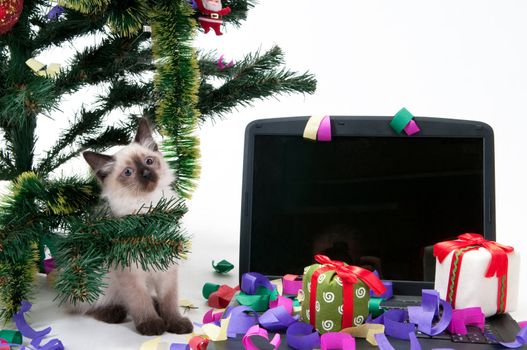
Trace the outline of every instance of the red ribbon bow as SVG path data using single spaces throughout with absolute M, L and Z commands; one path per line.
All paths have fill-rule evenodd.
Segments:
M 482 235 L 473 233 L 466 233 L 459 236 L 457 240 L 441 242 L 434 245 L 434 255 L 442 262 L 450 252 L 463 248 L 471 246 L 482 247 L 488 250 L 491 255 L 491 259 L 488 265 L 485 277 L 489 278 L 495 276 L 500 277 L 507 274 L 508 260 L 507 254 L 513 252 L 515 248 L 486 240 Z
M 382 294 L 386 292 L 386 288 L 379 278 L 374 274 L 370 271 L 360 267 L 355 266 L 347 265 L 342 261 L 332 260 L 328 257 L 324 255 L 315 255 L 315 260 L 319 263 L 330 267 L 335 270 L 338 276 L 345 282 L 356 283 L 358 278 L 361 280 L 371 289 L 378 295 Z

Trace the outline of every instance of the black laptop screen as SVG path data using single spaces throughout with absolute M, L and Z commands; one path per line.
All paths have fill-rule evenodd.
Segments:
M 304 266 L 311 264 L 315 253 L 323 253 L 334 259 L 380 271 L 383 278 L 392 280 L 433 281 L 434 262 L 431 256 L 431 246 L 436 242 L 453 238 L 463 232 L 483 233 L 483 140 L 478 138 L 338 137 L 327 143 L 314 143 L 297 136 L 255 135 L 254 155 L 251 239 L 251 269 L 268 275 L 301 274 Z

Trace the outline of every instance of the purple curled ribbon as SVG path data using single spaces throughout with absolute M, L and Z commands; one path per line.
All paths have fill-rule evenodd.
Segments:
M 380 350 L 395 350 L 387 338 L 385 334 L 381 333 L 379 333 L 374 335 Z M 410 332 L 408 335 L 408 338 L 410 342 L 410 350 L 421 350 L 421 346 L 414 332 Z
M 511 342 L 500 342 L 501 345 L 506 347 L 509 348 L 517 348 L 521 347 L 526 344 L 527 344 L 527 327 L 523 327 L 519 332 L 516 337 L 515 341 Z
M 448 302 L 441 300 L 438 292 L 434 290 L 422 290 L 422 306 L 413 306 L 407 307 L 410 322 L 416 324 L 419 331 L 428 335 L 434 336 L 444 331 L 449 325 L 452 319 L 452 307 Z M 439 315 L 439 305 L 441 305 L 443 309 L 442 317 L 437 324 L 433 325 L 434 317 Z
M 270 282 L 267 277 L 259 273 L 254 272 L 251 272 L 243 274 L 241 284 L 241 290 L 247 294 L 252 295 L 256 294 L 258 287 L 262 286 L 271 291 L 275 289 L 275 288 Z
M 35 349 L 40 350 L 64 350 L 64 347 L 60 340 L 54 338 L 49 341 L 44 345 L 40 345 L 45 336 L 51 332 L 51 327 L 48 327 L 42 330 L 38 331 L 34 330 L 27 322 L 25 319 L 24 314 L 30 310 L 32 306 L 31 302 L 25 301 L 21 301 L 21 309 L 13 317 L 13 318 L 18 329 L 23 336 L 31 339 L 31 344 Z
M 287 328 L 286 335 L 286 339 L 287 343 L 291 348 L 299 350 L 311 350 L 320 347 L 320 336 L 318 332 L 309 324 L 302 322 L 296 322 L 291 325 Z
M 299 315 L 292 317 L 283 306 L 279 306 L 268 310 L 260 316 L 259 321 L 260 325 L 266 329 L 275 332 L 279 331 L 284 330 L 299 319 Z
M 246 306 L 238 306 L 231 309 L 227 316 L 230 316 L 229 327 L 228 325 L 227 336 L 230 338 L 235 338 L 239 334 L 244 334 L 253 326 L 258 324 L 258 316 L 250 307 Z

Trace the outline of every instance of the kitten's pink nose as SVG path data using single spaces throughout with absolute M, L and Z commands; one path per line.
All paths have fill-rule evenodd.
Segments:
M 142 176 L 145 177 L 149 177 L 150 173 L 151 174 L 150 170 L 146 169 L 144 171 L 143 169 Z

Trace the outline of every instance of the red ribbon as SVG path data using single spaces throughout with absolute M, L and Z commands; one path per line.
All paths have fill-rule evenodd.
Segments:
M 312 290 L 310 290 L 310 322 L 316 329 L 316 311 L 315 307 L 316 299 L 316 289 L 318 276 L 323 273 L 331 270 L 335 270 L 337 274 L 341 279 L 343 283 L 343 314 L 342 327 L 344 328 L 353 326 L 353 305 L 354 299 L 353 290 L 353 286 L 359 278 L 371 289 L 378 295 L 382 294 L 386 292 L 386 288 L 377 276 L 370 271 L 356 266 L 346 265 L 343 261 L 332 260 L 328 257 L 324 255 L 315 255 L 315 260 L 323 266 L 316 270 L 311 277 L 311 282 Z
M 507 274 L 508 264 L 508 259 L 507 254 L 513 252 L 515 248 L 486 240 L 482 235 L 473 233 L 466 233 L 459 236 L 457 240 L 441 242 L 434 245 L 434 255 L 442 262 L 450 252 L 463 248 L 471 246 L 483 247 L 489 251 L 491 255 L 491 259 L 487 268 L 485 277 L 489 278 L 494 276 L 501 277 Z

